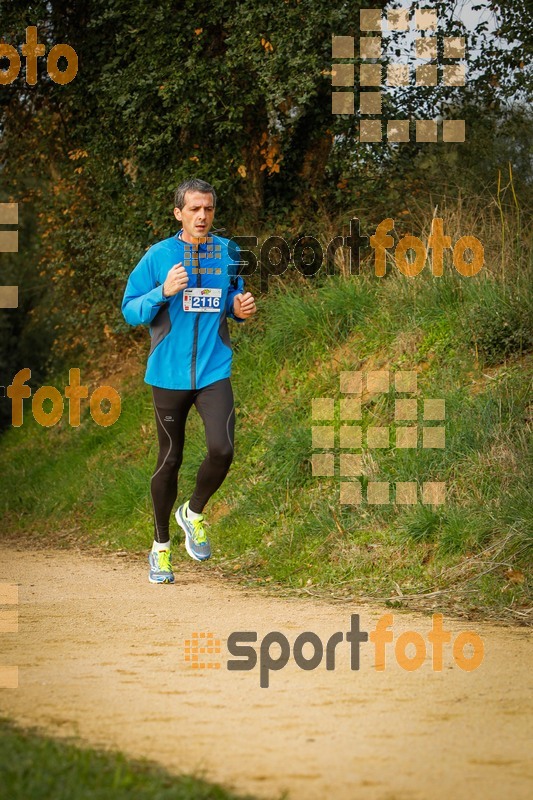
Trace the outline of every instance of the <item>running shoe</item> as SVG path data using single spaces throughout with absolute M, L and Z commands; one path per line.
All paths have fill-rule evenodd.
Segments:
M 209 559 L 211 555 L 211 547 L 206 533 L 204 527 L 204 519 L 203 515 L 193 520 L 188 519 L 187 512 L 189 505 L 188 501 L 177 509 L 175 515 L 178 525 L 182 528 L 185 533 L 185 545 L 188 553 L 193 560 L 201 561 Z
M 169 583 L 174 583 L 174 575 L 172 570 L 171 553 L 170 549 L 166 549 L 159 551 L 151 551 L 148 557 L 150 567 L 149 578 L 149 582 L 154 584 Z

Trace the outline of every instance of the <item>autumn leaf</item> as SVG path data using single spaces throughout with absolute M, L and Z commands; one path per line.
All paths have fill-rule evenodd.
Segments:
M 75 150 L 73 150 L 68 152 L 69 159 L 73 160 L 77 160 L 81 158 L 85 158 L 89 156 L 88 155 L 87 151 L 79 149 Z
M 522 584 L 524 581 L 524 575 L 522 571 L 513 569 L 512 568 L 508 568 L 505 573 L 510 582 L 516 584 Z

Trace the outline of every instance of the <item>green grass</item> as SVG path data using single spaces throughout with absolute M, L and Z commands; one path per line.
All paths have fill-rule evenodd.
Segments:
M 215 800 L 245 800 L 244 796 L 229 792 L 220 786 L 208 783 L 198 778 L 186 776 L 173 776 L 153 764 L 128 760 L 119 753 L 98 752 L 21 730 L 5 720 L 0 720 L 0 793 L 2 797 L 11 800 L 105 800 Z
M 505 285 L 487 273 L 467 279 L 451 272 L 437 280 L 427 273 L 409 281 L 396 273 L 384 279 L 327 277 L 321 284 L 285 285 L 260 297 L 258 320 L 232 329 L 235 353 L 233 379 L 237 411 L 235 460 L 224 484 L 206 510 L 217 518 L 210 531 L 215 548 L 214 564 L 241 574 L 249 581 L 377 597 L 383 599 L 396 595 L 398 586 L 405 595 L 442 591 L 436 602 L 444 608 L 451 597 L 461 597 L 464 610 L 521 610 L 530 600 L 532 542 L 531 447 L 529 435 L 531 351 L 531 282 L 524 278 Z M 113 548 L 146 549 L 151 539 L 151 506 L 148 489 L 156 458 L 156 439 L 150 393 L 140 374 L 122 389 L 122 415 L 112 428 L 99 428 L 87 414 L 78 430 L 70 428 L 65 420 L 50 430 L 35 425 L 28 405 L 23 428 L 8 431 L 2 443 L 4 465 L 0 504 L 11 529 L 56 541 L 58 532 L 73 528 L 91 541 Z M 312 476 L 312 398 L 340 398 L 339 373 L 359 369 L 417 370 L 420 397 L 446 400 L 446 449 L 395 448 L 394 391 L 364 399 L 361 426 L 390 426 L 390 448 L 363 450 L 363 492 L 369 480 L 417 482 L 419 494 L 424 481 L 446 481 L 447 498 L 444 506 L 340 505 L 339 478 Z M 185 454 L 179 482 L 179 501 L 190 495 L 204 451 L 204 432 L 199 416 L 193 410 L 188 421 Z M 408 424 L 423 427 L 421 402 L 417 420 Z M 510 569 L 524 580 L 508 581 Z M 337 403 L 335 428 L 341 424 Z M 174 561 L 185 557 L 179 547 Z M 336 438 L 336 464 L 341 451 Z

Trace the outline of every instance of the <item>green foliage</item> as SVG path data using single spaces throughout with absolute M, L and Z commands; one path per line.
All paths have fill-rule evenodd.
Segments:
M 533 303 L 532 294 L 526 280 L 514 279 L 510 289 L 503 289 L 490 281 L 478 286 L 478 303 L 473 304 L 465 320 L 472 344 L 477 348 L 479 355 L 488 366 L 497 364 L 510 356 L 526 353 L 533 348 Z
M 439 531 L 441 527 L 443 516 L 443 511 L 430 506 L 417 506 L 415 510 L 407 512 L 403 521 L 401 530 L 410 538 L 417 542 L 433 539 Z
M 313 344 L 322 351 L 342 341 L 362 324 L 375 304 L 373 288 L 364 280 L 342 281 L 329 281 L 321 288 L 319 295 L 310 290 L 312 282 L 300 290 L 295 289 L 289 292 L 281 290 L 272 295 L 272 300 L 265 308 L 264 328 L 265 344 L 275 358 L 293 357 Z

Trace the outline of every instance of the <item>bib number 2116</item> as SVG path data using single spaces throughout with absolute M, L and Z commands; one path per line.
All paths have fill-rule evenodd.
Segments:
M 219 312 L 220 308 L 222 289 L 217 289 L 195 287 L 197 288 L 185 289 L 183 292 L 183 307 L 184 311 L 207 312 Z

